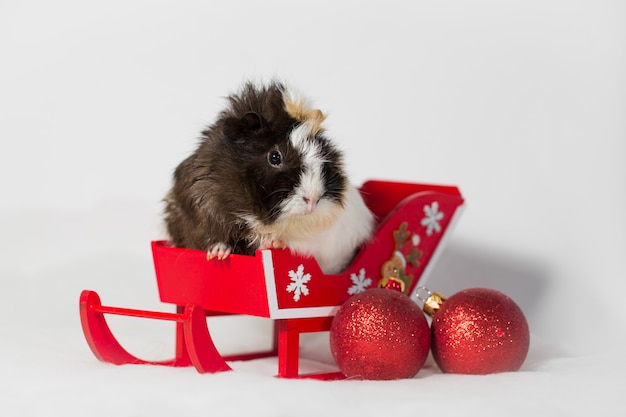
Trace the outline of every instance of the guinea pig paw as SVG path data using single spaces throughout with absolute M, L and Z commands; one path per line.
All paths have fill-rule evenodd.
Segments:
M 220 242 L 212 246 L 207 252 L 207 257 L 206 255 L 207 260 L 214 260 L 212 259 L 222 260 L 226 259 L 231 253 L 231 248 L 225 244 Z
M 262 249 L 286 249 L 287 245 L 284 241 L 277 240 L 273 240 L 264 244 L 261 248 Z

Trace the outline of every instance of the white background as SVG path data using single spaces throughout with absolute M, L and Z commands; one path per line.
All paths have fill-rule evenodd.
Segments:
M 319 415 L 323 412 L 358 415 L 407 414 L 432 411 L 442 415 L 526 415 L 535 410 L 550 410 L 558 415 L 583 415 L 599 410 L 613 416 L 623 413 L 625 325 L 626 247 L 626 6 L 620 1 L 448 1 L 318 2 L 276 1 L 106 1 L 3 1 L 0 5 L 0 395 L 0 413 L 4 416 L 84 415 L 153 416 L 203 412 L 218 415 Z M 226 96 L 247 79 L 264 81 L 276 77 L 296 87 L 328 114 L 328 132 L 345 152 L 350 174 L 355 184 L 371 178 L 459 185 L 468 204 L 427 285 L 447 295 L 476 285 L 502 290 L 518 302 L 527 316 L 533 337 L 529 358 L 520 372 L 482 377 L 441 375 L 431 360 L 415 379 L 383 383 L 288 381 L 271 378 L 275 362 L 247 363 L 231 374 L 197 375 L 194 370 L 112 366 L 97 362 L 83 340 L 78 319 L 78 296 L 83 287 L 98 290 L 106 304 L 167 310 L 158 300 L 151 262 L 149 240 L 165 237 L 160 222 L 161 204 L 175 166 L 192 151 L 202 128 L 213 121 Z M 120 320 L 111 324 L 136 354 L 168 356 L 173 337 L 169 330 L 150 323 Z M 226 351 L 263 344 L 267 322 L 241 320 L 215 325 Z M 330 360 L 324 340 L 311 337 L 302 350 L 314 367 Z

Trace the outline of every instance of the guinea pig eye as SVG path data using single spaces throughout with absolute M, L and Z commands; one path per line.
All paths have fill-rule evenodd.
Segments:
M 277 150 L 273 150 L 268 153 L 268 161 L 270 165 L 277 168 L 281 166 L 282 164 L 282 154 Z

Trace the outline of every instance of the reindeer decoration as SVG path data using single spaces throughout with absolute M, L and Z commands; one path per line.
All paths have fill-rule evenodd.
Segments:
M 412 275 L 407 275 L 405 269 L 408 262 L 415 267 L 419 266 L 419 259 L 422 255 L 422 251 L 417 248 L 419 241 L 419 236 L 415 233 L 411 239 L 412 245 L 407 254 L 403 254 L 403 249 L 412 234 L 407 230 L 408 226 L 408 222 L 402 222 L 398 229 L 393 232 L 393 236 L 395 243 L 395 250 L 390 259 L 383 263 L 381 270 L 381 279 L 377 286 L 381 288 L 393 288 L 405 293 L 410 286 L 413 278 Z

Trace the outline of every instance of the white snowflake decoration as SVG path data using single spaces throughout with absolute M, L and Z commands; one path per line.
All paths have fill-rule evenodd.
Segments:
M 365 268 L 360 268 L 358 276 L 353 272 L 350 277 L 352 281 L 353 285 L 348 289 L 348 294 L 351 295 L 357 294 L 363 292 L 370 286 L 372 282 L 371 278 L 366 278 Z
M 286 287 L 287 292 L 294 292 L 293 300 L 297 302 L 299 301 L 301 295 L 307 296 L 309 293 L 309 289 L 305 284 L 311 280 L 311 275 L 308 273 L 304 274 L 304 268 L 303 264 L 300 264 L 297 269 L 297 271 L 292 270 L 288 272 L 289 278 L 290 276 L 292 282 Z
M 438 233 L 441 231 L 441 227 L 439 221 L 444 217 L 443 213 L 439 211 L 439 205 L 437 201 L 434 201 L 430 206 L 426 205 L 423 208 L 425 216 L 421 221 L 422 226 L 426 227 L 426 233 L 429 237 L 434 231 Z

